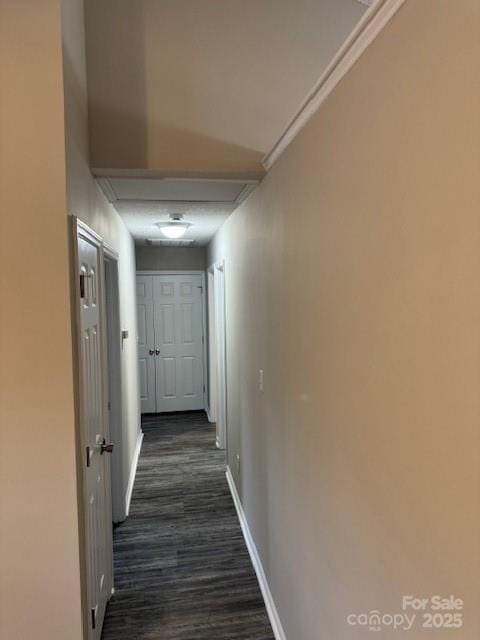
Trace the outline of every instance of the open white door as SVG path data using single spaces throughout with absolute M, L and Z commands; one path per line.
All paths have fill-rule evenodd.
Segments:
M 106 606 L 112 592 L 113 574 L 112 524 L 109 457 L 111 450 L 108 433 L 105 344 L 103 274 L 103 261 L 100 237 L 76 219 L 74 226 L 76 255 L 74 263 L 76 280 L 78 345 L 80 458 L 83 486 L 84 510 L 85 569 L 86 629 L 89 640 L 100 640 Z

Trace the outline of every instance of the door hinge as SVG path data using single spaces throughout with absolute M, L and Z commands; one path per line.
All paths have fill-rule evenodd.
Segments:
M 204 384 L 203 386 L 203 392 L 207 391 L 206 390 L 206 388 Z
M 111 411 L 111 403 L 109 400 L 107 406 L 108 406 L 108 410 Z
M 202 344 L 204 344 L 204 337 L 202 334 Z
M 91 623 L 92 629 L 95 629 L 96 627 L 96 608 L 92 608 L 91 611 Z
M 88 446 L 86 446 L 86 466 L 89 467 L 90 467 L 90 447 Z

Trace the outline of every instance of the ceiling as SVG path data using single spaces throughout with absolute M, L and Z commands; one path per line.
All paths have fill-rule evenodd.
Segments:
M 112 202 L 138 241 L 145 241 L 156 229 L 154 223 L 167 213 L 181 211 L 195 224 L 190 231 L 197 243 L 206 243 L 236 205 L 234 201 L 192 200 L 190 178 L 241 178 L 246 175 L 259 180 L 265 172 L 261 160 L 271 150 L 334 55 L 367 8 L 358 0 L 85 0 L 91 167 L 97 176 L 138 179 L 137 185 L 114 183 L 115 197 Z M 188 179 L 176 185 L 175 199 L 157 200 L 158 178 L 172 177 Z
M 193 178 L 180 178 L 164 177 L 149 173 L 134 177 L 98 176 L 97 180 L 106 196 L 121 216 L 135 239 L 139 243 L 147 243 L 161 239 L 162 235 L 155 223 L 168 220 L 171 214 L 180 214 L 192 225 L 182 238 L 182 244 L 206 245 L 224 221 L 258 184 L 258 179 L 253 178 L 233 179 Z M 163 245 L 179 246 L 178 242 L 167 241 L 163 239 Z

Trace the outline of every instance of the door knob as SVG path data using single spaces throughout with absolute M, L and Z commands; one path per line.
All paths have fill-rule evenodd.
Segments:
M 149 355 L 153 356 L 155 352 L 155 350 L 153 349 L 149 349 Z
M 158 349 L 155 349 L 155 353 L 157 356 L 160 355 L 160 349 L 156 348 Z
M 105 438 L 104 438 L 102 443 L 101 444 L 101 455 L 106 452 L 111 453 L 112 453 L 114 448 L 114 444 L 112 443 L 108 443 L 107 445 Z

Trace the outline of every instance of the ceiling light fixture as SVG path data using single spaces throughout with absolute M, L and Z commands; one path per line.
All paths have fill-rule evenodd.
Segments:
M 183 221 L 183 215 L 179 214 L 170 214 L 170 220 L 156 223 L 156 226 L 158 226 L 162 234 L 166 237 L 170 239 L 177 239 L 183 236 L 191 224 Z

